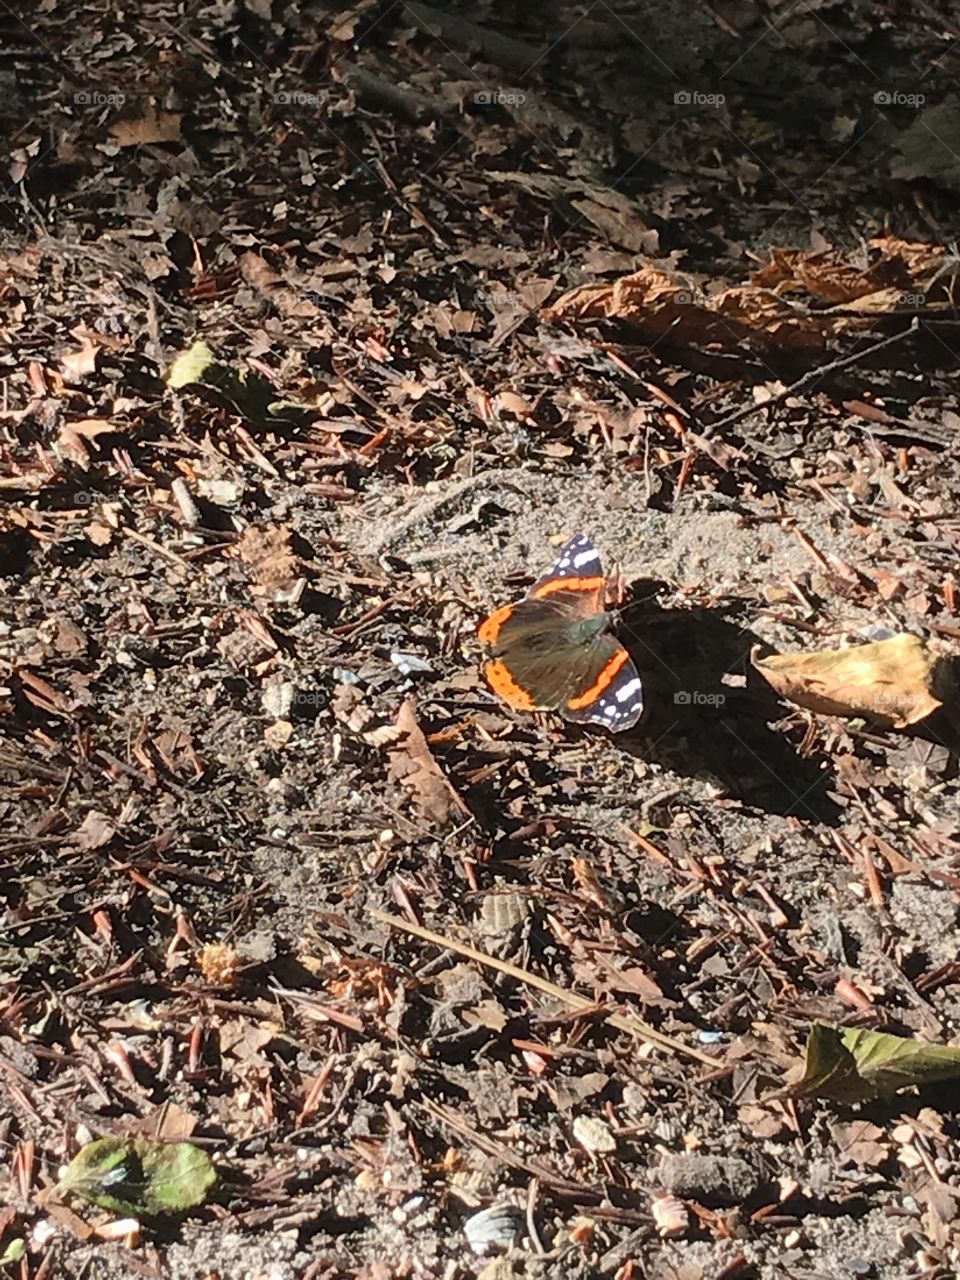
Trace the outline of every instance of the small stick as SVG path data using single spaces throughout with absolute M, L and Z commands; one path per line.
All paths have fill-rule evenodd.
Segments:
M 505 974 L 575 1008 L 597 1010 L 594 1002 L 574 992 L 569 991 L 521 967 L 499 959 L 467 944 L 461 943 L 425 928 L 411 923 L 374 908 L 370 913 L 374 919 L 395 928 L 403 930 L 435 945 L 452 951 Z M 634 1016 L 615 1013 L 603 1013 L 605 1021 L 616 1029 L 626 1031 L 671 1053 L 686 1056 L 712 1068 L 717 1068 L 718 1060 L 664 1034 Z
M 749 405 L 705 427 L 699 434 L 702 439 L 706 439 L 722 428 L 730 426 L 753 414 L 770 408 L 811 385 L 826 375 L 855 364 L 867 357 L 902 340 L 906 336 L 916 331 L 918 327 L 918 320 L 915 316 L 908 329 L 879 341 L 872 346 L 806 372 L 800 379 L 762 403 Z

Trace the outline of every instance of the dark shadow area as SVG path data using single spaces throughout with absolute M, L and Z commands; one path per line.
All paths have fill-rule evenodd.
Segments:
M 727 620 L 721 612 L 671 610 L 643 612 L 628 609 L 617 633 L 631 654 L 644 681 L 646 710 L 636 729 L 617 738 L 618 743 L 633 754 L 685 776 L 705 773 L 716 778 L 731 798 L 766 811 L 835 824 L 842 811 L 828 793 L 834 779 L 829 760 L 820 754 L 803 758 L 789 738 L 769 726 L 786 715 L 784 705 L 750 667 L 749 653 L 762 640 L 734 621 Z

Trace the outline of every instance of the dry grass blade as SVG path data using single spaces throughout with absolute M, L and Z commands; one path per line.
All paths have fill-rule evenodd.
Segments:
M 474 960 L 483 965 L 495 969 L 572 1007 L 582 1009 L 595 1009 L 595 1003 L 517 965 L 499 959 L 482 951 L 374 908 L 370 915 L 380 922 L 405 931 L 424 940 Z M 610 1026 L 633 1035 L 670 1053 L 691 1058 L 715 1070 L 719 1060 L 659 1031 L 633 1016 L 616 1013 L 604 1014 L 604 1019 Z

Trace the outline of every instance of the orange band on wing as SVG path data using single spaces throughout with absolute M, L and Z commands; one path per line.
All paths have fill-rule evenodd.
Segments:
M 526 711 L 538 709 L 535 700 L 514 679 L 506 665 L 500 659 L 484 664 L 484 674 L 493 691 L 502 699 L 516 709 Z
M 478 630 L 478 638 L 481 644 L 487 647 L 493 647 L 504 624 L 514 611 L 514 604 L 507 604 L 499 608 L 482 623 Z
M 552 578 L 544 582 L 531 593 L 531 598 L 541 598 L 557 592 L 566 591 L 592 591 L 604 587 L 606 580 L 603 576 L 586 577 L 569 576 Z
M 589 706 L 597 700 L 605 688 L 609 686 L 619 671 L 629 659 L 628 651 L 621 647 L 604 668 L 594 684 L 583 693 L 570 701 L 566 704 L 568 710 L 579 710 Z

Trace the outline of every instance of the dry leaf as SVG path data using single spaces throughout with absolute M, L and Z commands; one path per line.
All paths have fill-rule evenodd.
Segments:
M 292 591 L 301 575 L 303 566 L 292 545 L 292 529 L 286 525 L 265 526 L 249 525 L 234 547 L 234 552 L 249 569 L 251 582 L 250 589 L 252 594 L 273 599 L 277 594 Z
M 942 247 L 910 243 L 889 237 L 870 240 L 864 260 L 832 250 L 817 253 L 771 248 L 770 261 L 754 274 L 748 284 L 707 293 L 678 280 L 651 262 L 611 283 L 593 284 L 574 289 L 541 313 L 547 322 L 611 319 L 636 328 L 647 341 L 668 337 L 674 345 L 699 344 L 730 348 L 745 340 L 757 345 L 816 350 L 838 336 L 869 330 L 876 316 L 899 310 L 941 310 L 948 305 L 946 298 L 931 299 L 929 286 L 946 253 Z M 804 294 L 799 307 L 788 294 Z
M 902 634 L 877 643 L 806 654 L 774 655 L 758 659 L 758 647 L 750 654 L 754 666 L 778 694 L 799 705 L 817 713 L 850 717 L 860 716 L 899 728 L 917 723 L 940 707 L 952 682 L 949 661 L 932 653 L 914 635 Z
M 110 419 L 100 418 L 93 418 L 64 423 L 59 434 L 57 445 L 61 452 L 86 469 L 90 458 L 90 452 L 85 443 L 89 440 L 95 441 L 99 435 L 115 433 L 117 428 Z
M 425 737 L 417 721 L 414 701 L 408 697 L 399 709 L 395 728 L 402 735 L 390 751 L 390 776 L 392 781 L 400 781 L 412 791 L 423 815 L 439 827 L 446 825 L 452 807 L 456 807 L 465 817 L 470 817 L 470 811 L 449 782 L 431 752 Z
M 864 1167 L 878 1167 L 883 1164 L 890 1158 L 891 1152 L 885 1131 L 872 1123 L 861 1119 L 850 1123 L 838 1123 L 831 1126 L 831 1133 L 843 1160 Z
M 95 810 L 91 809 L 87 814 L 83 822 L 75 833 L 75 839 L 79 848 L 87 851 L 95 850 L 103 847 L 112 840 L 117 831 L 117 826 L 111 817 Z
M 150 107 L 143 116 L 136 119 L 120 120 L 111 126 L 110 132 L 119 147 L 124 147 L 163 143 L 177 141 L 180 137 L 181 116 L 173 112 L 157 111 L 156 107 Z
M 248 250 L 240 256 L 238 264 L 242 278 L 269 301 L 281 315 L 299 319 L 312 319 L 320 314 L 319 308 L 306 295 L 306 291 L 292 286 L 281 275 L 274 271 L 260 255 Z

